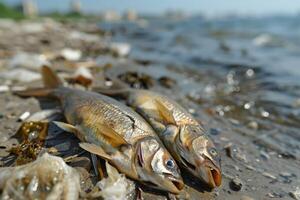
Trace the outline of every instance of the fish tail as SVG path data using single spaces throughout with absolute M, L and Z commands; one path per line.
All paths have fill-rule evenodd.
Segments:
M 41 72 L 44 85 L 44 87 L 40 88 L 30 88 L 25 90 L 19 91 L 13 91 L 13 93 L 21 97 L 55 97 L 54 93 L 55 89 L 63 85 L 63 84 L 61 80 L 57 75 L 51 68 L 47 66 L 43 66 Z

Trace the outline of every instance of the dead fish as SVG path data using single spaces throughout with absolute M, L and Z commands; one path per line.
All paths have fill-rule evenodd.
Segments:
M 184 186 L 178 167 L 175 161 L 163 145 L 149 124 L 138 114 L 130 108 L 112 98 L 92 92 L 84 91 L 63 87 L 61 81 L 53 71 L 48 67 L 43 67 L 42 72 L 44 83 L 47 88 L 33 89 L 16 93 L 21 96 L 48 96 L 56 98 L 60 100 L 62 110 L 68 123 L 56 122 L 59 127 L 67 131 L 75 134 L 83 143 L 79 144 L 82 148 L 107 160 L 121 172 L 131 178 L 156 188 L 174 193 L 178 193 Z
M 170 153 L 178 162 L 180 164 L 194 175 L 199 178 L 213 188 L 221 185 L 221 178 L 220 156 L 211 139 L 206 135 L 202 125 L 186 110 L 169 97 L 162 95 L 158 93 L 146 90 L 130 89 L 114 89 L 116 90 L 102 89 L 98 88 L 98 92 L 101 92 L 111 96 L 118 96 L 125 99 L 127 104 L 132 107 L 147 120 L 157 133 Z

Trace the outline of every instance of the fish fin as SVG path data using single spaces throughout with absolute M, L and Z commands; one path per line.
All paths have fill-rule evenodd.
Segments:
M 54 72 L 51 68 L 47 66 L 43 66 L 41 72 L 44 84 L 44 88 L 31 88 L 21 91 L 11 91 L 14 92 L 12 93 L 21 97 L 55 97 L 55 95 L 53 95 L 55 88 L 59 88 L 58 87 L 63 85 L 61 80 L 60 79 Z
M 51 68 L 47 66 L 43 66 L 41 72 L 44 84 L 45 87 L 48 88 L 56 88 L 63 85 L 62 81 L 61 80 L 57 75 Z
M 155 103 L 157 107 L 157 109 L 160 115 L 166 123 L 171 124 L 177 125 L 176 124 L 176 120 L 175 120 L 173 115 L 173 111 L 169 110 L 161 101 L 157 100 L 155 100 Z
M 77 134 L 78 131 L 76 127 L 70 124 L 69 124 L 62 122 L 57 121 L 53 121 L 53 123 L 61 129 L 67 132 L 68 132 L 72 133 Z
M 92 153 L 90 153 L 91 155 L 92 164 L 96 177 L 99 177 L 98 166 L 99 168 L 98 164 L 98 160 L 96 155 Z
M 32 88 L 28 89 L 19 91 L 13 91 L 12 90 L 13 94 L 17 95 L 21 97 L 46 97 L 51 96 L 51 95 L 53 91 L 53 89 L 47 88 Z
M 104 159 L 109 160 L 111 160 L 111 156 L 106 153 L 103 149 L 103 148 L 94 144 L 90 143 L 79 143 L 79 146 L 83 149 L 89 152 L 97 155 Z
M 67 132 L 72 133 L 80 140 L 82 141 L 86 141 L 86 139 L 84 135 L 84 133 L 83 135 L 80 129 L 80 127 L 77 127 L 67 123 L 55 121 L 52 121 L 53 123 L 61 129 Z
M 118 147 L 122 145 L 128 145 L 128 142 L 114 130 L 108 126 L 104 124 L 101 124 L 99 125 L 102 136 L 106 139 L 107 139 L 110 144 L 114 147 Z

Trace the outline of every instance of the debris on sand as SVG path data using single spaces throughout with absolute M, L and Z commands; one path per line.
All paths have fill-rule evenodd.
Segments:
M 57 116 L 61 114 L 61 110 L 57 109 L 44 109 L 46 110 L 42 110 L 32 114 L 29 118 L 26 119 L 26 121 L 31 122 L 29 121 L 35 122 L 42 121 L 46 121 L 46 122 L 55 120 L 57 117 Z
M 121 200 L 128 199 L 129 196 L 135 195 L 135 191 L 134 193 L 135 187 L 134 182 L 127 179 L 124 175 L 119 173 L 116 169 L 106 162 L 106 168 L 108 177 L 103 179 L 97 183 L 97 186 L 102 190 L 99 192 L 97 192 L 91 195 L 95 198 L 97 197 L 101 197 L 100 196 L 104 198 L 104 200 Z
M 0 168 L 0 187 L 2 191 L 1 199 L 58 199 L 69 200 L 78 199 L 80 191 L 80 177 L 77 171 L 65 163 L 62 158 L 50 155 L 47 153 L 45 153 L 35 161 L 21 166 Z
M 65 59 L 71 61 L 77 61 L 81 58 L 82 54 L 83 53 L 79 50 L 72 49 L 68 48 L 66 48 L 62 50 L 60 55 Z
M 20 142 L 20 144 L 11 148 L 10 151 L 13 154 L 17 156 L 15 163 L 18 165 L 25 164 L 34 161 L 38 156 L 41 151 L 44 144 L 45 139 L 48 133 L 48 123 L 46 122 L 24 122 L 17 132 L 16 135 Z

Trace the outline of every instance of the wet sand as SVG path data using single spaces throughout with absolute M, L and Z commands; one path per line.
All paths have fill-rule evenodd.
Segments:
M 280 136 L 279 132 L 283 130 L 279 123 L 273 122 L 267 123 L 268 129 L 266 132 L 264 120 L 269 120 L 267 116 L 261 118 L 246 112 L 242 108 L 229 112 L 217 106 L 231 103 L 236 106 L 235 98 L 230 99 L 220 96 L 212 98 L 204 91 L 196 93 L 191 92 L 203 87 L 209 80 L 216 81 L 222 85 L 221 75 L 211 73 L 211 67 L 218 68 L 218 64 L 205 64 L 201 69 L 185 66 L 166 66 L 155 63 L 136 60 L 127 57 L 117 56 L 115 51 L 110 48 L 110 38 L 92 22 L 69 22 L 64 24 L 51 21 L 36 24 L 47 24 L 40 27 L 36 26 L 36 30 L 32 32 L 33 28 L 26 32 L 24 27 L 13 22 L 15 26 L 22 30 L 14 31 L 1 29 L 0 42 L 0 73 L 13 70 L 7 66 L 13 55 L 20 51 L 48 55 L 59 52 L 63 48 L 79 49 L 82 53 L 82 57 L 78 60 L 68 60 L 59 56 L 51 59 L 52 67 L 62 74 L 71 74 L 78 67 L 77 62 L 95 61 L 90 69 L 95 77 L 91 87 L 96 87 L 105 84 L 104 74 L 114 77 L 120 77 L 130 86 L 149 89 L 166 94 L 176 100 L 193 114 L 204 126 L 210 136 L 214 141 L 220 151 L 222 159 L 223 182 L 221 187 L 209 192 L 203 185 L 194 181 L 190 176 L 184 173 L 184 177 L 189 186 L 184 189 L 188 194 L 183 196 L 195 199 L 294 199 L 293 194 L 300 186 L 300 167 L 299 155 L 290 151 L 284 151 L 274 143 L 268 143 L 264 138 L 273 134 L 275 138 Z M 22 99 L 8 92 L 1 92 L 0 105 L 0 126 L 1 140 L 5 140 L 2 136 L 12 136 L 22 123 L 18 119 L 21 114 L 28 111 L 32 114 L 43 108 L 52 108 L 56 106 L 52 101 L 41 102 L 34 98 Z M 32 87 L 42 85 L 40 80 L 27 82 L 15 81 L 2 77 L 0 81 L 0 85 L 21 86 Z M 70 155 L 75 152 L 68 152 L 76 143 L 76 139 L 65 132 L 62 140 L 70 140 L 70 146 L 63 146 L 65 155 Z M 145 199 L 166 199 L 165 196 L 146 192 L 147 188 L 142 193 Z M 78 37 L 70 37 L 76 30 L 94 37 Z M 9 164 L 0 159 L 0 166 L 6 166 Z M 30 24 L 33 22 L 23 22 L 23 26 Z M 246 73 L 247 69 L 242 68 L 242 72 Z M 29 69 L 34 72 L 40 70 L 36 69 Z M 247 117 L 253 117 L 250 122 Z M 81 152 L 77 145 L 77 152 Z

